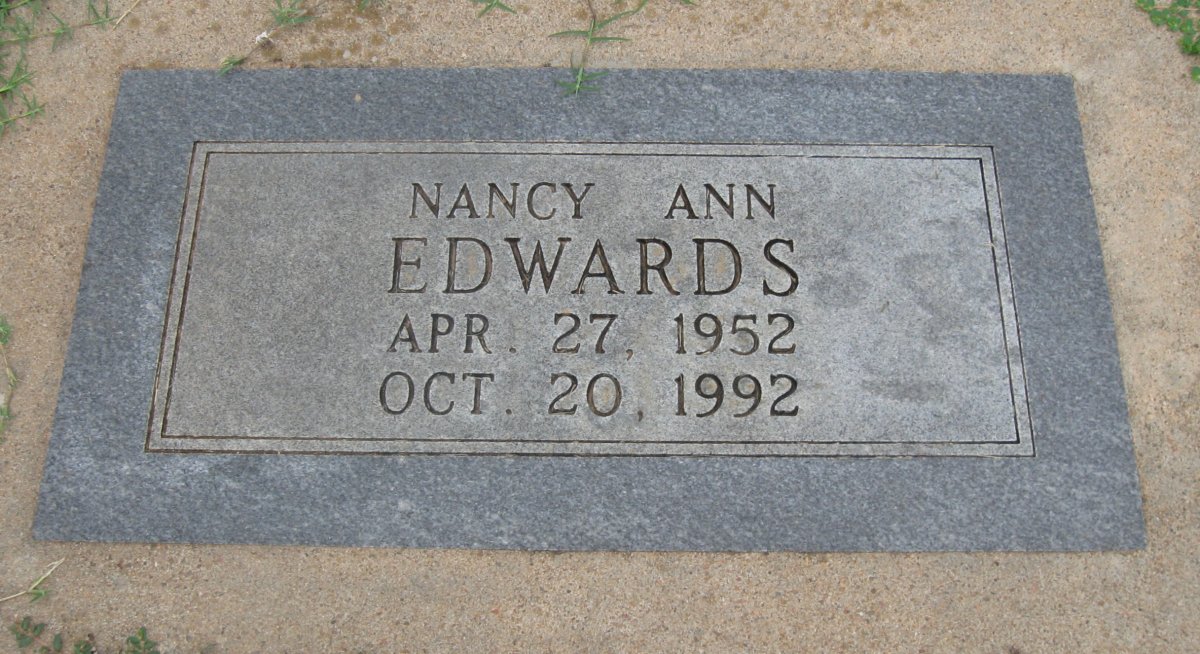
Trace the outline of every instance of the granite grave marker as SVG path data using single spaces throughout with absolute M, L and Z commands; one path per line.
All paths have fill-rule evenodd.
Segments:
M 130 72 L 123 78 L 95 212 L 35 529 L 39 538 L 61 539 L 560 549 L 811 550 L 1088 549 L 1141 547 L 1144 533 L 1121 380 L 1071 81 L 1060 77 L 808 72 L 623 71 L 600 96 L 555 99 L 549 71 L 247 71 L 221 80 L 204 71 Z

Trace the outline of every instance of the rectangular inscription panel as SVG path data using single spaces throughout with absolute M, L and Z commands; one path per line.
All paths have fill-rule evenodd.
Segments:
M 954 146 L 434 143 L 206 143 L 196 144 L 182 220 L 147 440 L 148 451 L 243 452 L 661 455 L 953 455 L 1028 456 L 1034 452 L 998 185 L 990 147 Z

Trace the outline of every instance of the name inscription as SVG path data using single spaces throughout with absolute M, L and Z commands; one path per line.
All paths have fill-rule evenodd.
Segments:
M 1032 443 L 995 170 L 987 147 L 408 143 L 363 144 L 199 143 L 195 150 L 168 307 L 147 447 L 151 451 L 621 455 L 1030 455 Z

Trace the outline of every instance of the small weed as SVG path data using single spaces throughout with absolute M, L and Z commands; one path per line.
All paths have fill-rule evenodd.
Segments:
M 32 617 L 26 616 L 9 625 L 9 631 L 15 639 L 18 648 L 24 650 L 37 645 L 36 654 L 56 654 L 64 651 L 66 639 L 61 631 L 50 636 L 46 632 L 46 623 L 34 622 Z M 125 639 L 118 654 L 161 654 L 157 642 L 150 639 L 144 626 Z M 40 587 L 65 560 L 59 560 L 49 565 L 46 571 L 25 590 L 0 599 L 0 603 L 29 595 L 33 603 L 47 596 L 49 591 Z M 89 634 L 86 638 L 74 640 L 70 654 L 98 654 L 93 636 Z M 42 638 L 48 635 L 48 642 Z
M 613 13 L 603 16 L 596 8 L 596 0 L 583 0 L 587 10 L 587 24 L 580 28 L 555 32 L 552 37 L 582 39 L 582 46 L 570 56 L 571 78 L 557 82 L 567 96 L 599 90 L 598 80 L 609 73 L 602 71 L 594 72 L 589 69 L 589 60 L 593 47 L 601 44 L 628 41 L 625 37 L 612 35 L 606 32 L 615 25 L 639 13 L 648 5 L 650 0 L 615 0 Z M 297 26 L 313 19 L 323 0 L 309 6 L 306 0 L 274 0 L 274 7 L 271 11 L 272 25 L 258 36 L 251 47 L 244 53 L 226 57 L 220 63 L 216 74 L 225 75 L 244 63 L 259 49 L 273 47 L 272 38 L 281 30 Z M 478 7 L 477 18 L 493 12 L 515 14 L 517 10 L 503 0 L 468 0 Z M 362 11 L 377 3 L 379 0 L 353 0 L 357 9 Z M 696 0 L 673 0 L 681 5 L 696 6 Z
M 272 21 L 270 26 L 258 35 L 249 49 L 244 53 L 228 56 L 221 61 L 217 72 L 218 76 L 224 76 L 245 62 L 259 49 L 274 47 L 273 37 L 281 31 L 299 26 L 316 18 L 317 11 L 323 3 L 323 0 L 311 4 L 306 0 L 274 0 L 274 6 L 271 10 Z M 380 0 L 352 0 L 357 10 L 365 11 Z
M 604 33 L 612 26 L 641 12 L 647 5 L 650 0 L 636 0 L 632 7 L 627 9 L 620 9 L 609 15 L 602 17 L 595 7 L 595 0 L 583 0 L 588 12 L 588 24 L 582 28 L 555 32 L 550 36 L 582 39 L 583 43 L 579 52 L 571 55 L 570 63 L 571 77 L 556 83 L 563 89 L 564 95 L 578 95 L 582 93 L 599 91 L 597 81 L 609 73 L 605 72 L 591 72 L 588 68 L 589 60 L 593 47 L 599 44 L 628 41 L 626 37 L 614 36 Z M 695 0 L 678 0 L 681 5 L 695 5 Z M 619 0 L 615 4 L 618 8 L 624 3 Z M 487 2 L 490 0 L 471 0 L 475 2 Z M 478 15 L 487 13 L 486 9 Z
M 572 77 L 568 80 L 557 82 L 567 96 L 599 90 L 593 82 L 608 73 L 602 72 L 592 73 L 587 70 L 588 59 L 592 48 L 595 44 L 628 41 L 623 37 L 603 35 L 602 32 L 615 23 L 638 13 L 648 4 L 648 0 L 641 0 L 631 9 L 617 12 L 604 18 L 599 17 L 592 0 L 585 0 L 591 21 L 586 29 L 567 30 L 551 34 L 552 37 L 570 37 L 581 38 L 584 42 L 576 64 L 576 57 L 572 54 L 571 63 Z
M 275 26 L 275 28 L 298 25 L 309 21 L 314 18 L 304 6 L 305 0 L 288 0 L 287 5 L 283 4 L 283 0 L 275 0 L 275 6 L 271 11 Z
M 112 16 L 108 0 L 104 0 L 103 5 L 97 5 L 95 0 L 89 0 L 87 7 L 88 19 L 82 26 L 93 26 L 106 24 L 114 20 Z
M 107 0 L 100 4 L 95 0 L 89 0 L 86 6 L 86 19 L 72 24 L 49 9 L 43 0 L 0 0 L 0 136 L 16 122 L 36 116 L 44 112 L 44 107 L 29 90 L 34 76 L 27 64 L 27 47 L 31 42 L 46 38 L 52 39 L 52 48 L 57 48 L 70 39 L 78 28 L 108 24 L 113 20 Z
M 9 628 L 15 639 L 18 648 L 24 650 L 39 645 L 35 652 L 39 654 L 58 654 L 64 652 L 66 640 L 62 632 L 55 633 L 47 644 L 42 638 L 47 625 L 43 623 L 35 623 L 30 616 L 25 616 L 19 621 L 12 623 Z M 142 627 L 124 641 L 118 654 L 161 654 L 157 643 L 149 639 L 146 629 Z M 74 641 L 70 654 L 98 654 L 93 636 L 89 635 L 85 638 Z
M 600 87 L 595 82 L 602 77 L 608 75 L 608 71 L 588 71 L 586 67 L 586 51 L 580 57 L 579 63 L 576 64 L 573 56 L 571 67 L 572 77 L 568 80 L 559 80 L 555 83 L 564 89 L 563 95 L 577 95 L 581 93 L 599 91 Z
M 22 50 L 20 60 L 24 59 L 24 46 L 33 41 L 44 38 L 53 38 L 55 47 L 70 37 L 76 28 L 104 25 L 114 21 L 108 1 L 99 4 L 94 0 L 89 0 L 86 8 L 87 14 L 86 20 L 73 24 L 68 23 L 45 7 L 44 2 L 29 0 L 0 0 L 0 34 L 4 35 L 0 40 L 0 47 L 19 46 Z M 38 29 L 39 20 L 45 16 L 54 20 L 54 26 L 44 29 Z M 0 51 L 0 56 L 8 54 Z
M 30 585 L 28 589 L 2 598 L 0 598 L 0 603 L 12 600 L 27 595 L 31 596 L 30 603 L 35 602 L 45 597 L 49 594 L 48 590 L 41 588 L 41 586 L 64 561 L 66 559 L 60 559 L 47 566 L 47 570 Z
M 29 616 L 25 616 L 21 621 L 15 622 L 10 626 L 9 630 L 15 638 L 19 648 L 24 649 L 33 645 L 36 640 L 40 637 L 46 627 L 46 623 L 33 623 Z
M 218 70 L 218 75 L 221 76 L 227 74 L 235 68 L 243 63 L 247 59 L 247 55 L 240 56 L 230 56 L 225 58 L 221 63 Z
M 473 3 L 483 5 L 482 9 L 478 12 L 477 16 L 481 17 L 486 14 L 494 10 L 498 9 L 505 12 L 512 13 L 517 13 L 514 9 L 500 0 L 472 0 Z
M 4 377 L 4 389 L 0 396 L 0 435 L 2 435 L 12 416 L 10 408 L 12 395 L 18 383 L 18 378 L 7 357 L 6 347 L 9 343 L 12 331 L 11 327 L 4 318 L 0 315 L 0 367 L 3 371 Z M 0 438 L 0 443 L 4 442 Z
M 1180 50 L 1185 54 L 1192 56 L 1200 56 L 1200 35 L 1197 31 L 1197 25 L 1200 21 L 1200 0 L 1173 0 L 1167 4 L 1151 0 L 1136 0 L 1136 6 L 1147 14 L 1154 25 L 1166 27 L 1170 31 L 1180 34 L 1179 43 Z M 1193 81 L 1200 83 L 1200 65 L 1191 66 L 1190 74 Z
M 124 654 L 160 654 L 156 642 L 152 641 L 148 638 L 146 629 L 143 627 L 138 629 L 136 633 L 126 639 L 126 646 L 122 650 Z

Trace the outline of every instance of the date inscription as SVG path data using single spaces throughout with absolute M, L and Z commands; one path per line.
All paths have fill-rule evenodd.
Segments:
M 358 454 L 769 456 L 1029 455 L 1032 451 L 1017 324 L 992 155 L 988 147 L 626 144 L 380 143 L 204 143 L 196 146 L 167 311 L 147 447 L 151 451 L 308 452 Z

